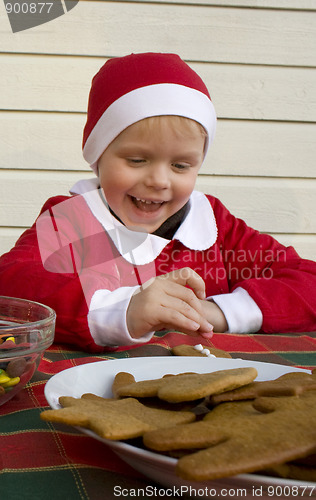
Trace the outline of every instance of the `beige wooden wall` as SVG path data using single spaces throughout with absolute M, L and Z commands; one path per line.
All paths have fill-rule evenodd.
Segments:
M 217 136 L 199 176 L 197 188 L 220 197 L 232 212 L 257 229 L 273 234 L 283 243 L 294 245 L 302 256 L 316 260 L 316 180 L 315 176 L 316 132 L 316 0 L 187 0 L 125 1 L 83 0 L 67 14 L 47 24 L 13 35 L 1 1 L 0 11 L 0 253 L 7 251 L 25 228 L 32 224 L 43 202 L 51 195 L 68 193 L 69 187 L 80 178 L 92 176 L 81 155 L 81 139 L 91 78 L 108 57 L 143 51 L 168 51 L 178 53 L 204 78 L 209 88 L 218 116 Z

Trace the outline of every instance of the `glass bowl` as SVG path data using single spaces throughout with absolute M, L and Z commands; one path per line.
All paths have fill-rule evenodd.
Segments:
M 56 312 L 49 307 L 42 304 L 24 299 L 0 296 L 0 406 L 17 394 L 31 378 L 37 369 L 40 361 L 45 350 L 53 343 L 55 331 Z

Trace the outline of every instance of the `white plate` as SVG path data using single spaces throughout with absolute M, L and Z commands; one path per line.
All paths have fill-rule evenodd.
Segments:
M 190 357 L 161 357 L 119 359 L 85 364 L 65 370 L 53 376 L 47 383 L 45 387 L 45 396 L 50 406 L 54 409 L 61 408 L 58 402 L 60 396 L 70 396 L 78 398 L 83 394 L 89 392 L 102 397 L 113 397 L 111 389 L 115 375 L 119 372 L 125 371 L 133 374 L 136 380 L 159 378 L 168 373 L 174 374 L 189 371 L 202 373 L 225 369 L 251 366 L 256 368 L 258 372 L 257 380 L 272 380 L 287 372 L 298 371 L 308 371 L 287 366 L 237 359 Z M 175 468 L 176 460 L 156 453 L 138 448 L 126 443 L 102 439 L 90 430 L 80 428 L 82 432 L 108 445 L 117 455 L 134 468 L 156 482 L 167 488 L 181 488 L 180 493 L 201 496 L 204 490 L 206 496 L 222 496 L 220 491 L 230 489 L 237 494 L 237 489 L 243 488 L 243 496 L 249 495 L 252 497 L 259 496 L 263 499 L 265 489 L 267 497 L 289 498 L 292 492 L 291 488 L 295 488 L 298 496 L 311 496 L 312 487 L 316 491 L 316 484 L 295 480 L 287 480 L 250 474 L 245 474 L 214 481 L 202 482 L 192 482 L 183 480 L 175 475 Z

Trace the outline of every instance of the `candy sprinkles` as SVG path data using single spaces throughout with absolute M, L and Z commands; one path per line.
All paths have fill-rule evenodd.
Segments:
M 200 344 L 193 346 L 193 348 L 202 354 L 203 354 L 207 357 L 213 358 L 217 357 L 210 353 L 209 349 L 205 348 Z

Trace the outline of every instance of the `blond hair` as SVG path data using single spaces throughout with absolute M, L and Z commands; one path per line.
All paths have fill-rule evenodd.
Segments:
M 164 115 L 158 116 L 148 117 L 136 122 L 139 128 L 140 133 L 151 133 L 158 132 L 167 126 L 178 136 L 189 136 L 193 134 L 201 134 L 205 140 L 207 136 L 207 133 L 202 125 L 194 120 L 184 117 L 176 115 Z

